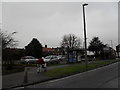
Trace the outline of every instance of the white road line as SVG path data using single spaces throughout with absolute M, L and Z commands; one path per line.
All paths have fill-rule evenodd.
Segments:
M 16 87 L 18 88 L 13 88 L 16 89 L 21 89 L 25 87 Z

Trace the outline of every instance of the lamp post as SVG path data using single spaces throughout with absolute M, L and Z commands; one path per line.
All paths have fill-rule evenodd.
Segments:
M 69 46 L 67 42 L 64 42 L 65 47 L 65 51 L 67 55 L 68 61 L 67 59 L 67 63 L 69 63 Z
M 84 7 L 88 5 L 89 4 L 84 3 L 86 4 L 82 4 L 83 8 L 83 16 L 84 28 L 84 36 L 85 48 L 85 59 L 86 71 L 87 69 L 88 62 L 87 55 L 87 48 L 86 35 L 86 28 L 85 15 L 85 11 Z

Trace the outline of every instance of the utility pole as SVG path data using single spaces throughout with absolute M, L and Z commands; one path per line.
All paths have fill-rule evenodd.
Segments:
M 84 7 L 88 5 L 89 4 L 82 4 L 83 8 L 83 16 L 84 28 L 84 36 L 85 48 L 85 61 L 86 71 L 87 69 L 88 64 L 87 53 L 87 48 L 86 35 L 86 28 L 85 15 L 85 11 Z

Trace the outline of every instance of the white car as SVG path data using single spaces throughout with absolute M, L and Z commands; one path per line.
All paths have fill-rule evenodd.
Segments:
M 55 55 L 49 55 L 51 56 L 47 56 L 44 58 L 44 62 L 49 63 L 59 63 L 59 60 L 57 56 Z
M 20 62 L 26 64 L 36 64 L 38 60 L 38 59 L 32 56 L 25 56 L 21 58 Z
M 63 55 L 59 55 L 57 56 L 60 61 L 63 61 L 67 59 L 67 57 Z

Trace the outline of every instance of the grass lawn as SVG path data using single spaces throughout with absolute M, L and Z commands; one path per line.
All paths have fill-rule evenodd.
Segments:
M 79 63 L 81 64 L 72 64 L 74 65 L 64 67 L 52 69 L 47 71 L 48 72 L 42 73 L 45 75 L 56 78 L 57 77 L 61 77 L 75 74 L 86 71 L 86 69 L 85 64 Z M 88 64 L 87 70 L 90 70 L 103 66 L 113 63 L 120 61 L 118 60 L 104 60 L 106 61 L 101 61 L 93 62 Z

